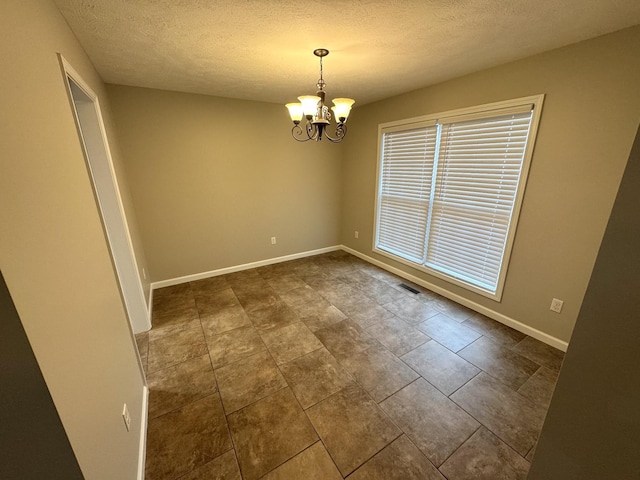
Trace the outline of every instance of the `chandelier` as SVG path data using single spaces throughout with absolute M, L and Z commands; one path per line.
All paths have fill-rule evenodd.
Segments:
M 313 52 L 320 60 L 320 78 L 317 83 L 318 90 L 315 96 L 309 95 L 297 97 L 301 103 L 292 103 L 286 104 L 293 124 L 292 135 L 295 140 L 302 142 L 313 140 L 318 141 L 322 140 L 323 136 L 333 143 L 341 142 L 346 135 L 347 131 L 345 124 L 355 100 L 348 98 L 337 98 L 332 100 L 334 105 L 331 109 L 336 122 L 335 131 L 335 136 L 330 136 L 327 131 L 332 115 L 325 103 L 325 93 L 324 88 L 326 84 L 323 78 L 323 58 L 329 54 L 328 49 L 317 49 Z M 303 115 L 306 120 L 304 128 L 300 125 Z

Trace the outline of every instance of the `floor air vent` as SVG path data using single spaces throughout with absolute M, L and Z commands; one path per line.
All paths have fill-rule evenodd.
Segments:
M 398 285 L 400 286 L 400 287 L 414 294 L 416 294 L 420 293 L 419 291 L 410 286 L 403 283 L 402 283 Z

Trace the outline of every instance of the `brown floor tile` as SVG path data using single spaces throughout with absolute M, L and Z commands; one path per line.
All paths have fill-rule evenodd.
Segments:
M 358 265 L 358 268 L 366 272 L 367 274 L 392 286 L 401 283 L 406 282 L 405 280 L 390 272 L 374 265 L 365 262 Z
M 266 281 L 279 278 L 279 277 L 287 275 L 294 274 L 292 267 L 292 262 L 283 262 L 274 264 L 263 266 L 256 269 L 260 277 Z
M 282 294 L 298 288 L 303 288 L 307 286 L 305 282 L 303 281 L 293 273 L 288 274 L 279 276 L 275 276 L 266 281 L 278 294 L 282 295 Z
M 296 400 L 290 389 L 285 388 L 268 397 L 263 399 L 228 416 L 229 425 L 236 449 L 238 459 L 244 480 L 253 480 L 259 478 L 299 453 L 317 441 L 318 437 L 311 424 Z
M 193 293 L 188 282 L 162 288 L 154 289 L 153 294 L 154 299 L 161 297 L 166 297 L 171 296 L 176 297 L 189 297 L 193 295 Z
M 174 410 L 194 401 L 212 394 L 217 391 L 215 378 L 208 354 L 148 374 L 147 379 L 149 390 L 149 418 L 154 418 Z
M 443 298 L 442 296 L 430 290 L 425 287 L 419 286 L 405 280 L 402 283 L 406 284 L 419 291 L 421 293 L 415 296 L 414 298 L 424 303 L 428 303 L 434 306 L 434 302 Z M 407 291 L 402 289 L 401 291 Z M 397 288 L 402 288 L 398 286 Z
M 315 258 L 316 263 L 326 270 L 331 275 L 337 278 L 353 273 L 358 270 L 356 263 L 351 259 L 349 254 L 340 258 L 324 255 L 319 256 Z M 340 252 L 344 254 L 346 252 Z
M 264 351 L 217 369 L 215 373 L 224 407 L 227 415 L 275 392 L 287 386 L 287 383 L 268 352 Z
M 335 284 L 335 288 L 329 288 L 326 293 L 334 298 L 329 299 L 341 309 L 347 309 L 348 307 L 364 301 L 371 301 L 372 299 L 363 293 L 359 287 L 351 282 L 347 281 L 340 281 L 334 278 Z
M 278 329 L 261 333 L 261 337 L 277 364 L 281 364 L 287 362 L 318 349 L 324 347 L 320 341 L 303 322 L 297 322 Z
M 418 324 L 440 313 L 441 312 L 430 303 L 425 303 L 413 298 L 406 298 L 386 304 L 385 308 L 404 320 L 413 325 Z
M 342 477 L 321 442 L 317 442 L 265 476 L 262 480 L 292 480 L 296 479 L 305 480 L 342 480 Z
M 481 425 L 469 415 L 435 388 L 423 379 L 419 379 L 385 400 L 380 405 L 411 440 L 434 465 L 438 466 L 465 441 Z
M 367 328 L 366 331 L 383 345 L 396 355 L 401 356 L 426 342 L 431 339 L 426 335 L 404 321 L 394 315 Z
M 190 473 L 183 477 L 180 477 L 180 480 L 242 480 L 241 477 L 234 450 L 231 450 L 216 458 L 210 462 L 202 466 L 197 468 Z
M 377 324 L 389 318 L 395 317 L 395 315 L 367 297 L 365 297 L 355 303 L 344 306 L 342 310 L 353 322 L 364 328 Z
M 526 337 L 513 348 L 514 351 L 523 356 L 543 366 L 555 371 L 559 371 L 565 354 L 562 351 L 541 342 L 531 337 Z
M 349 385 L 353 383 L 353 379 L 324 347 L 313 352 L 281 365 L 280 369 L 301 405 L 306 409 Z
M 249 318 L 242 307 L 238 304 L 230 307 L 223 308 L 207 315 L 201 316 L 200 320 L 205 336 L 208 337 L 226 332 L 237 328 L 249 326 L 252 324 Z
M 218 394 L 213 394 L 179 409 L 156 418 L 149 421 L 147 440 L 146 467 L 146 476 L 147 480 L 174 479 L 191 471 L 195 468 L 205 464 L 231 449 L 232 445 L 221 403 Z
M 241 287 L 244 285 L 257 282 L 262 281 L 262 278 L 256 269 L 248 269 L 228 274 L 223 277 L 232 287 Z
M 457 352 L 482 336 L 481 334 L 465 326 L 443 314 L 439 314 L 421 323 L 417 327 L 418 329 L 449 349 L 454 352 Z
M 191 328 L 178 330 L 171 334 L 162 334 L 158 335 L 158 331 L 152 329 L 149 333 L 148 372 L 151 373 L 190 359 L 195 358 L 207 353 L 207 349 L 204 335 L 199 324 L 195 327 Z
M 506 347 L 494 342 L 486 337 L 482 337 L 470 345 L 458 352 L 458 355 L 477 366 L 505 384 L 516 390 L 526 382 L 538 369 L 539 365 L 528 359 L 519 355 Z
M 377 341 L 356 324 L 350 320 L 346 320 L 327 327 L 317 330 L 315 334 L 335 358 L 339 361 L 353 354 L 364 350 L 372 346 L 378 345 Z
M 534 455 L 537 447 L 537 440 L 536 442 L 532 448 L 529 451 L 525 459 L 531 464 Z
M 154 295 L 153 300 L 153 314 L 157 316 L 164 316 L 175 312 L 192 308 L 196 305 L 192 293 L 187 296 L 175 295 L 168 295 L 158 296 Z
M 341 310 L 345 309 L 350 305 L 362 300 L 369 298 L 364 295 L 355 287 L 351 285 L 335 281 L 333 285 L 329 285 L 317 290 L 321 295 L 332 304 L 336 306 Z
M 347 319 L 347 316 L 334 305 L 329 304 L 322 308 L 317 309 L 314 315 L 302 318 L 302 320 L 310 330 L 314 332 L 322 328 L 338 323 L 343 320 Z
M 214 368 L 219 368 L 225 365 L 252 355 L 259 352 L 267 350 L 265 346 L 254 327 L 242 327 L 221 334 L 208 337 L 207 340 L 210 355 Z
M 417 373 L 382 346 L 375 346 L 346 358 L 341 362 L 344 367 L 371 396 L 376 402 L 380 402 L 384 399 L 407 385 L 419 377 Z
M 480 369 L 469 363 L 435 341 L 430 341 L 403 356 L 402 359 L 425 379 L 447 396 L 451 395 L 455 391 L 480 372 Z
M 190 282 L 191 290 L 195 296 L 204 295 L 210 295 L 216 292 L 230 288 L 229 284 L 224 276 L 218 276 Z
M 522 456 L 526 455 L 535 442 L 540 432 L 546 411 L 545 407 L 541 405 L 536 405 L 489 375 L 482 372 L 452 395 L 451 399 L 471 414 L 490 430 Z
M 306 278 L 312 277 L 316 277 L 324 275 L 324 270 L 318 265 L 317 265 L 313 259 L 303 258 L 304 259 L 299 259 L 288 262 L 287 263 L 292 272 L 293 272 L 299 277 L 308 283 Z
M 295 311 L 301 317 L 313 316 L 325 310 L 330 306 L 330 303 L 311 287 L 305 284 L 305 286 L 301 287 L 285 292 L 280 295 L 281 299 Z
M 325 274 L 320 267 L 314 266 L 310 271 L 305 270 L 303 271 L 292 269 L 298 277 L 315 290 L 319 293 L 325 288 L 334 286 L 336 283 L 336 281 Z
M 275 293 L 266 281 L 258 274 L 253 277 L 247 277 L 247 279 L 243 281 L 239 280 L 232 280 L 233 276 L 237 275 L 244 272 L 237 272 L 226 277 L 229 284 L 238 298 L 252 296 L 261 292 L 267 290 L 271 293 Z
M 526 335 L 516 330 L 481 314 L 477 313 L 462 322 L 463 325 L 473 329 L 497 342 L 509 347 L 512 347 L 526 337 Z
M 264 281 L 264 286 L 252 287 L 246 290 L 242 289 L 242 287 L 234 287 L 234 291 L 238 299 L 247 312 L 265 308 L 278 304 L 280 302 L 280 298 L 276 292 Z
M 273 305 L 247 312 L 247 314 L 253 324 L 258 330 L 263 331 L 282 327 L 283 326 L 300 321 L 300 318 L 297 313 L 282 301 L 281 301 Z
M 416 446 L 411 443 L 406 436 L 404 434 L 378 453 L 350 476 L 348 480 L 446 480 Z
M 219 310 L 231 307 L 240 306 L 239 301 L 231 287 L 223 290 L 219 290 L 206 295 L 197 295 L 195 298 L 196 304 L 198 311 L 200 317 L 217 313 Z
M 200 325 L 199 316 L 195 303 L 192 307 L 176 311 L 166 313 L 163 315 L 153 313 L 152 320 L 152 330 L 149 332 L 151 336 L 157 337 L 161 335 L 172 334 L 177 331 L 196 327 Z
M 344 477 L 346 476 L 400 435 L 400 431 L 371 398 L 357 385 L 351 385 L 308 409 L 307 413 L 323 442 Z
M 396 301 L 401 301 L 406 297 L 406 293 L 402 292 L 385 282 L 367 274 L 368 280 L 360 284 L 360 288 L 361 292 L 377 302 L 380 305 L 384 305 Z
M 527 398 L 535 404 L 544 405 L 548 407 L 554 391 L 558 376 L 558 372 L 549 369 L 545 367 L 540 367 L 518 390 L 519 393 Z
M 332 276 L 339 281 L 357 286 L 358 289 L 365 289 L 369 285 L 378 280 L 369 275 L 361 269 L 355 267 L 355 265 L 353 265 L 338 274 Z
M 444 297 L 441 297 L 433 302 L 434 306 L 444 314 L 448 317 L 459 322 L 462 322 L 476 314 L 476 312 L 466 307 Z
M 450 457 L 440 468 L 449 480 L 526 480 L 529 468 L 529 463 L 498 438 L 486 429 L 482 427 Z

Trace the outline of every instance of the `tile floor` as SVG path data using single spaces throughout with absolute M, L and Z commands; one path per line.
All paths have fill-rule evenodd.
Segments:
M 560 351 L 424 289 L 415 295 L 398 286 L 404 280 L 341 251 L 160 289 L 154 293 L 153 330 L 136 336 L 150 390 L 146 469 L 147 480 L 261 479 L 303 480 L 442 479 L 525 479 L 563 357 Z

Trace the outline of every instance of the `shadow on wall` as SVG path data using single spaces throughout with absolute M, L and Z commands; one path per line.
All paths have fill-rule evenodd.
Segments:
M 48 478 L 56 478 L 72 480 L 84 478 L 59 417 L 3 277 L 0 272 L 0 366 L 0 423 L 2 431 L 0 438 L 0 478 L 5 479 Z

